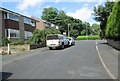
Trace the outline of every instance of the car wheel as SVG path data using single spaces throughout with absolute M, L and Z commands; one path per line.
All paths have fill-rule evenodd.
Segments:
M 49 50 L 52 50 L 54 48 L 50 47 L 49 46 Z
M 61 49 L 64 49 L 64 44 L 62 44 L 61 47 Z

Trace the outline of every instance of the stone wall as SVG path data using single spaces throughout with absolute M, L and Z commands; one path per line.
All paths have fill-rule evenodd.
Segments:
M 31 45 L 27 44 L 25 45 L 10 45 L 10 50 L 11 54 L 25 52 L 23 51 L 28 51 L 34 49 L 41 48 L 47 46 L 44 44 L 35 44 Z M 5 47 L 1 47 L 0 49 L 0 53 L 1 55 L 3 51 L 4 52 L 7 54 L 7 51 L 8 47 L 6 45 Z

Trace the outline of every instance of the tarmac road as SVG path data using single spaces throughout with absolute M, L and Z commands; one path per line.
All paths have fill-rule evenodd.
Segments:
M 37 49 L 34 55 L 17 60 L 11 62 L 4 65 L 3 66 L 3 79 L 111 79 L 110 77 L 103 66 L 97 53 L 96 46 L 96 41 L 94 40 L 89 41 L 85 40 L 87 41 L 76 41 L 76 45 L 66 48 L 62 50 L 47 50 L 42 52 L 38 50 Z

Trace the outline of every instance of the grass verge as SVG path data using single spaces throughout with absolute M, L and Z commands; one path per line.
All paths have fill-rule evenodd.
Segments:
M 100 38 L 100 36 L 98 35 L 94 35 L 90 36 L 79 36 L 78 35 L 77 40 L 99 40 Z

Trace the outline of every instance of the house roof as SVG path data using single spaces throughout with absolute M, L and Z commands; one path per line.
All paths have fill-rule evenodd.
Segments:
M 35 19 L 34 19 L 31 17 L 26 16 L 16 12 L 9 10 L 5 8 L 0 7 L 0 10 L 6 12 L 12 13 L 16 15 L 25 17 L 31 19 L 35 21 L 39 21 Z

